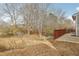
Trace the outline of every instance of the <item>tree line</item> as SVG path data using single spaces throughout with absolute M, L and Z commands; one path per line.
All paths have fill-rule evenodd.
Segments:
M 65 12 L 61 9 L 57 9 L 53 8 L 50 12 L 49 8 L 50 4 L 46 3 L 3 3 L 5 4 L 0 4 L 0 17 L 1 21 L 5 20 L 4 31 L 1 27 L 0 29 L 2 29 L 1 32 L 5 32 L 9 34 L 13 34 L 13 35 L 17 33 L 22 33 L 26 34 L 26 32 L 29 36 L 31 33 L 38 33 L 40 36 L 44 34 L 46 35 L 47 34 L 52 34 L 55 29 L 58 28 L 70 28 L 72 26 L 72 22 L 70 20 L 66 20 L 65 13 L 67 12 Z

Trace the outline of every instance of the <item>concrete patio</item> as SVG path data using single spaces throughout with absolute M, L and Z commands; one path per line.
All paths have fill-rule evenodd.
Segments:
M 79 37 L 76 36 L 72 33 L 68 33 L 66 34 L 65 34 L 62 36 L 56 39 L 58 41 L 63 41 L 68 42 L 79 43 Z

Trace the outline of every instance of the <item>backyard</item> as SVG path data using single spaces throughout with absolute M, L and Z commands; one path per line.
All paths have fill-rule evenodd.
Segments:
M 1 8 L 0 8 L 0 56 L 70 56 L 70 55 L 76 55 L 76 56 L 79 55 L 78 49 L 79 50 L 79 40 L 78 39 L 79 39 L 79 37 L 78 36 L 75 36 L 78 35 L 78 26 L 76 24 L 77 24 L 76 19 L 77 18 L 77 21 L 79 17 L 77 14 L 79 14 L 79 12 L 78 11 L 76 15 L 73 15 L 75 12 L 73 12 L 73 14 L 72 13 L 69 13 L 69 11 L 72 12 L 69 10 L 69 11 L 65 11 L 64 9 L 65 9 L 63 6 L 62 8 L 58 8 L 57 5 L 61 7 L 62 6 L 62 4 L 54 4 L 52 3 L 52 4 L 51 3 L 14 3 L 12 4 L 12 3 L 4 3 L 4 4 L 0 4 L 0 6 Z M 74 9 L 71 6 L 76 4 L 69 4 L 67 5 L 67 4 L 63 4 L 65 6 L 69 7 L 70 6 L 71 7 L 71 9 Z M 74 36 L 74 34 L 73 33 L 77 34 Z M 69 14 L 71 14 L 69 18 Z M 67 15 L 66 13 L 68 13 Z M 76 17 L 77 15 L 78 17 Z M 75 16 L 76 18 L 74 18 Z M 74 21 L 73 19 L 75 19 Z M 70 5 L 68 6 L 68 5 Z M 56 7 L 55 7 L 56 6 Z M 69 9 L 69 8 L 68 8 Z M 73 16 L 73 17 L 72 17 Z M 72 19 L 73 18 L 73 19 Z
M 35 56 L 33 55 L 38 56 L 64 56 L 77 55 L 75 56 L 79 55 L 79 51 L 78 53 L 79 49 L 78 47 L 79 47 L 79 41 L 77 41 L 78 43 L 75 42 L 77 40 L 78 39 L 74 37 L 74 41 L 69 38 L 73 38 L 72 37 L 67 37 L 67 35 L 69 36 L 70 34 L 69 32 L 69 34 L 64 34 L 66 35 L 62 36 L 59 38 L 55 40 L 51 39 L 49 40 L 48 41 L 46 36 L 45 38 L 46 40 L 41 39 L 43 40 L 39 39 L 39 36 L 35 35 L 31 35 L 27 37 L 27 35 L 26 35 L 22 37 L 18 37 L 4 38 L 0 38 L 0 55 L 5 56 L 5 55 L 8 56 L 10 55 L 15 56 L 21 55 L 22 56 Z M 70 41 L 68 40 L 69 41 L 64 41 L 63 38 L 66 37 L 68 38 L 65 39 L 70 39 Z M 72 41 L 73 41 L 73 42 L 69 42 Z

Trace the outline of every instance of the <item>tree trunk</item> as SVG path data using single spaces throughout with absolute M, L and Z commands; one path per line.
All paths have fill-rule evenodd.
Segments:
M 27 34 L 30 35 L 30 30 L 29 31 L 28 29 Z

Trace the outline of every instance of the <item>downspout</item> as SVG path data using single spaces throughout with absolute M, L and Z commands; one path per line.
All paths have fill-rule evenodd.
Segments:
M 76 16 L 76 23 L 75 21 L 76 29 L 76 37 L 78 35 L 77 30 L 77 14 Z

